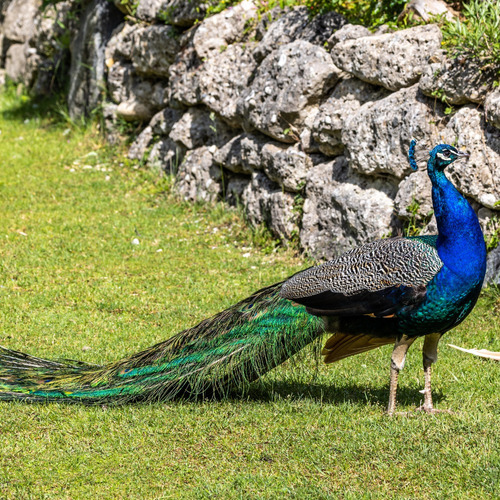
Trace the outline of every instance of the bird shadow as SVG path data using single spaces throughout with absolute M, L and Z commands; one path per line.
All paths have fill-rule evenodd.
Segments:
M 249 388 L 246 394 L 246 399 L 257 402 L 273 402 L 281 400 L 301 401 L 308 400 L 316 403 L 338 405 L 347 403 L 356 404 L 379 404 L 383 406 L 387 405 L 389 393 L 389 387 L 372 387 L 364 385 L 351 384 L 333 385 L 321 383 L 277 381 L 272 382 L 262 382 L 254 384 Z M 424 401 L 419 387 L 399 387 L 397 393 L 397 402 L 403 406 L 418 406 Z M 432 396 L 435 403 L 443 401 L 446 397 L 439 391 L 433 391 Z

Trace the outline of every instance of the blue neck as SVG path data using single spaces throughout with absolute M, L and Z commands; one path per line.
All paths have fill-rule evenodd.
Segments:
M 476 214 L 470 205 L 446 177 L 443 171 L 434 169 L 432 158 L 428 162 L 428 173 L 432 183 L 432 192 L 433 204 L 438 227 L 437 251 L 445 266 L 456 275 L 466 280 L 474 279 L 483 282 L 486 266 L 486 249 L 483 235 Z

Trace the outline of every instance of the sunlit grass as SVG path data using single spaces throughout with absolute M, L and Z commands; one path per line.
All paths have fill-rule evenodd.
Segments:
M 242 400 L 124 406 L 116 408 L 6 403 L 0 405 L 0 498 L 297 498 L 494 498 L 498 491 L 500 473 L 499 400 L 500 363 L 475 358 L 447 347 L 446 342 L 499 351 L 498 296 L 492 291 L 481 298 L 480 305 L 462 325 L 444 337 L 434 375 L 434 396 L 438 407 L 454 410 L 452 414 L 387 418 L 382 411 L 386 405 L 390 346 L 315 371 L 312 357 L 282 367 L 273 377 L 252 389 Z M 42 111 L 5 95 L 0 101 L 0 331 L 1 345 L 45 357 L 68 357 L 98 363 L 114 360 L 150 345 L 230 305 L 260 287 L 280 280 L 309 263 L 291 251 L 272 251 L 273 243 L 248 231 L 238 214 L 220 205 L 211 208 L 184 204 L 171 194 L 170 181 L 131 164 L 105 147 L 94 128 L 80 129 L 54 119 L 36 118 Z M 400 380 L 400 409 L 409 411 L 421 402 L 421 340 L 412 348 Z

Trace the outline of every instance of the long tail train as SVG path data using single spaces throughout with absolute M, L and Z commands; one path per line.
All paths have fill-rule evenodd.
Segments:
M 191 399 L 202 396 L 227 394 L 257 379 L 292 356 L 323 333 L 323 321 L 307 313 L 305 308 L 279 296 L 281 283 L 260 290 L 241 302 L 190 329 L 181 332 L 165 341 L 120 361 L 102 367 L 75 361 L 50 361 L 0 347 L 0 399 L 8 400 L 81 402 L 90 404 L 109 403 L 118 404 L 135 401 L 170 400 L 179 397 Z

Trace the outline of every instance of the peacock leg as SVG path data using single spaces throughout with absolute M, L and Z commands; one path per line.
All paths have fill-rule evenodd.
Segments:
M 433 408 L 431 385 L 431 365 L 437 361 L 437 349 L 438 343 L 442 334 L 436 333 L 425 336 L 423 348 L 423 353 L 424 385 L 424 404 L 417 409 L 429 413 L 435 413 L 438 411 Z
M 409 348 L 416 338 L 410 338 L 404 334 L 400 339 L 396 341 L 392 354 L 391 360 L 390 381 L 389 402 L 387 412 L 389 416 L 393 416 L 396 405 L 396 397 L 399 372 L 404 366 L 406 355 Z

